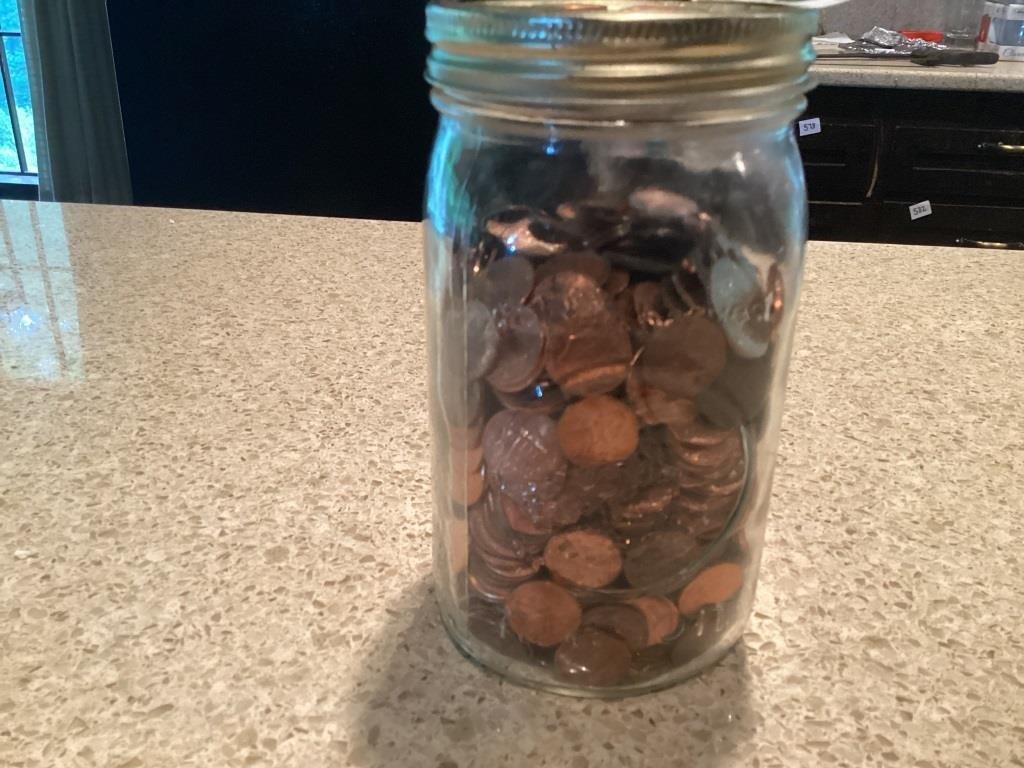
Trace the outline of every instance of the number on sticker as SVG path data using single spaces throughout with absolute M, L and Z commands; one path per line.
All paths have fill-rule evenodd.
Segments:
M 821 125 L 820 118 L 812 118 L 805 120 L 798 121 L 799 136 L 804 136 L 821 133 Z
M 910 218 L 912 221 L 932 214 L 932 211 L 930 201 L 926 200 L 919 203 L 909 206 Z

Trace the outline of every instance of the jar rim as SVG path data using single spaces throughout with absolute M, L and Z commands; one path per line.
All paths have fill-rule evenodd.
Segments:
M 749 94 L 760 89 L 767 100 L 754 111 L 762 113 L 773 104 L 792 112 L 794 100 L 800 102 L 811 83 L 807 73 L 814 54 L 809 40 L 817 28 L 818 12 L 804 7 L 716 0 L 594 0 L 555 2 L 544 0 L 480 0 L 468 4 L 454 0 L 434 0 L 427 7 L 427 37 L 432 45 L 425 76 L 443 102 L 454 102 L 471 111 L 476 104 L 486 109 L 537 111 L 556 122 L 561 119 L 640 120 L 679 119 L 700 123 L 702 106 L 717 116 L 751 109 Z

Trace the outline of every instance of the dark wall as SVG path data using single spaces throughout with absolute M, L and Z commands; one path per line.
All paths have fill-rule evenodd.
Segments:
M 435 123 L 422 73 L 428 49 L 423 37 L 423 3 L 416 0 L 180 0 L 171 2 L 107 0 L 135 199 L 138 204 L 399 219 L 420 219 L 423 179 Z

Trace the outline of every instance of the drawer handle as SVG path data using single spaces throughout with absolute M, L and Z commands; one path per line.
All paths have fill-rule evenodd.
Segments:
M 960 246 L 967 247 L 1013 250 L 1024 250 L 1024 242 L 1002 242 L 978 240 L 959 236 L 956 240 L 956 244 Z
M 1001 154 L 1024 154 L 1024 145 L 1018 144 L 1008 144 L 1001 142 L 983 142 L 977 145 L 979 150 Z

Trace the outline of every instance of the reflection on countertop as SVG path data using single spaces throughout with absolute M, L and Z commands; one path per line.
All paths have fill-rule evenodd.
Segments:
M 568 700 L 506 685 L 460 657 L 440 626 L 430 586 L 431 525 L 420 225 L 143 208 L 4 204 L 3 317 L 30 318 L 40 335 L 13 341 L 6 318 L 0 389 L 0 765 L 172 768 L 219 765 L 601 768 L 804 766 L 1008 767 L 1024 761 L 1024 640 L 1021 500 L 1024 494 L 1020 372 L 1024 369 L 1024 265 L 1019 253 L 838 243 L 811 243 L 755 613 L 739 646 L 708 674 L 668 691 L 619 702 Z

